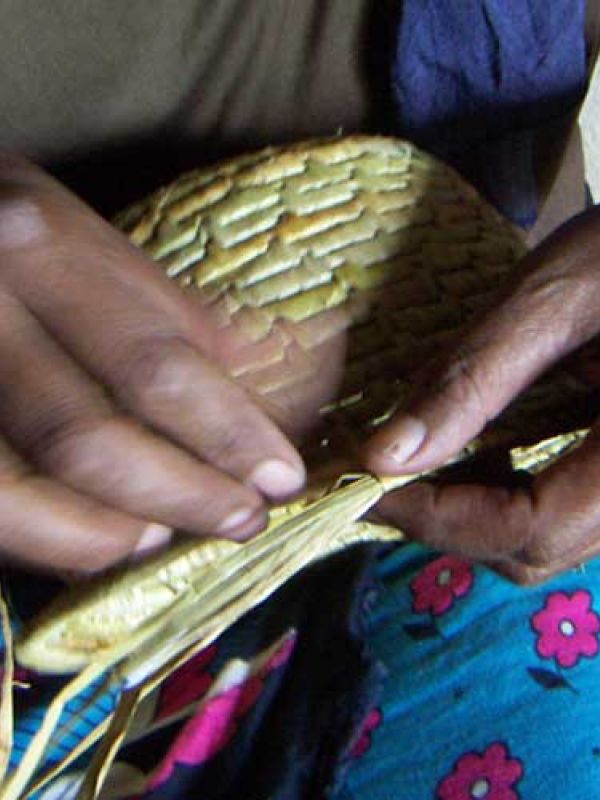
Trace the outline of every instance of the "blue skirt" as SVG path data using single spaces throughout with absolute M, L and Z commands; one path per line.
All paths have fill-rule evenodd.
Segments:
M 380 594 L 367 614 L 368 642 L 387 670 L 380 705 L 369 712 L 354 747 L 353 762 L 336 800 L 521 800 L 581 800 L 600 796 L 600 652 L 600 558 L 535 588 L 517 587 L 488 569 L 453 556 L 436 554 L 414 544 L 388 554 L 379 564 Z

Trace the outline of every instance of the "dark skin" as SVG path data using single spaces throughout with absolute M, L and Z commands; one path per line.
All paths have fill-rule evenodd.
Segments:
M 47 569 L 94 571 L 165 544 L 172 528 L 239 539 L 254 535 L 265 525 L 268 502 L 284 500 L 304 485 L 304 467 L 292 442 L 335 390 L 342 358 L 344 314 L 321 316 L 318 326 L 281 324 L 260 347 L 283 353 L 279 384 L 270 367 L 232 379 L 226 373 L 257 356 L 239 331 L 225 325 L 219 310 L 184 295 L 120 234 L 43 172 L 22 159 L 5 156 L 0 161 L 0 343 L 0 549 L 7 559 Z M 380 474 L 400 474 L 439 466 L 464 446 L 530 382 L 547 367 L 596 335 L 600 328 L 600 215 L 595 210 L 569 223 L 525 260 L 522 278 L 492 311 L 469 330 L 443 362 L 431 370 L 434 377 L 404 412 L 364 445 L 364 465 Z M 594 429 L 586 444 L 537 478 L 531 490 L 416 484 L 383 500 L 379 510 L 414 537 L 433 546 L 487 562 L 519 582 L 536 582 L 600 553 L 600 431 Z
M 593 209 L 561 227 L 520 265 L 520 278 L 491 311 L 471 326 L 441 363 L 432 366 L 425 391 L 420 391 L 405 410 L 366 444 L 365 464 L 381 474 L 399 474 L 438 467 L 476 436 L 521 390 L 554 363 L 597 336 L 600 329 L 600 209 Z M 536 583 L 590 559 L 600 552 L 600 428 L 597 422 L 583 446 L 538 475 L 530 489 L 509 489 L 477 485 L 414 485 L 388 496 L 380 505 L 381 513 L 425 544 L 488 563 L 518 583 Z
M 93 571 L 123 559 L 138 549 L 144 551 L 164 544 L 172 527 L 242 539 L 255 533 L 265 525 L 267 501 L 282 499 L 301 488 L 304 481 L 303 464 L 293 445 L 245 389 L 229 379 L 214 357 L 216 325 L 173 285 L 123 237 L 46 174 L 21 159 L 5 157 L 0 162 L 0 377 L 0 422 L 3 438 L 0 448 L 0 542 L 6 557 L 38 566 Z

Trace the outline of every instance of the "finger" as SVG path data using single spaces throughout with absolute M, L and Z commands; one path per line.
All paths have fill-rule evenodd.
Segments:
M 442 463 L 467 443 L 521 391 L 552 363 L 594 335 L 598 329 L 597 309 L 600 305 L 600 282 L 597 278 L 597 253 L 600 246 L 599 211 L 563 227 L 520 265 L 520 278 L 505 294 L 495 309 L 471 327 L 404 413 L 397 417 L 368 443 L 365 457 L 368 467 L 379 473 L 394 473 L 426 469 Z
M 600 447 L 600 428 L 597 423 L 579 447 L 561 458 L 550 467 L 539 474 L 532 487 L 532 500 L 535 510 L 535 522 L 528 542 L 519 560 L 537 567 L 547 568 L 554 564 L 571 564 L 583 559 L 587 550 L 594 547 L 600 536 Z
M 508 489 L 475 485 L 438 485 L 419 483 L 386 495 L 377 506 L 378 512 L 412 538 L 436 550 L 455 553 L 477 561 L 492 562 L 505 561 L 522 553 L 527 543 L 533 524 L 534 513 L 530 496 L 524 489 Z
M 13 445 L 40 469 L 72 487 L 122 511 L 193 532 L 228 536 L 239 538 L 256 532 L 265 524 L 265 514 L 261 502 L 254 492 L 208 466 L 129 419 L 116 413 L 106 397 L 66 355 L 17 300 L 0 292 L 0 425 Z
M 583 549 L 578 555 L 543 566 L 533 566 L 514 559 L 489 564 L 495 571 L 517 584 L 528 586 L 543 583 L 560 574 L 572 569 L 577 569 L 585 573 L 586 563 L 600 554 L 600 536 L 596 535 L 592 543 Z
M 581 562 L 590 553 L 595 553 L 600 539 L 600 433 L 596 428 L 581 447 L 561 459 L 536 477 L 530 490 L 480 486 L 415 484 L 385 497 L 378 506 L 379 513 L 403 529 L 411 536 L 436 549 L 456 552 L 479 561 L 498 563 L 500 568 L 515 574 L 515 565 L 520 563 L 522 580 L 533 580 L 536 574 L 550 574 Z
M 284 436 L 247 395 L 204 357 L 197 347 L 198 330 L 202 328 L 191 312 L 191 305 L 178 289 L 170 284 L 126 240 L 63 190 L 43 185 L 41 190 L 29 193 L 24 206 L 20 196 L 4 202 L 4 215 L 25 217 L 29 222 L 21 226 L 32 233 L 29 239 L 22 236 L 12 249 L 5 235 L 2 268 L 4 280 L 68 352 L 101 382 L 107 385 L 123 406 L 192 453 L 276 500 L 301 489 L 305 476 L 301 458 Z
M 10 560 L 46 569 L 65 569 L 81 573 L 101 570 L 135 553 L 141 554 L 165 545 L 171 536 L 168 529 L 141 519 L 119 513 L 46 478 L 32 474 L 6 443 L 0 441 L 0 552 Z

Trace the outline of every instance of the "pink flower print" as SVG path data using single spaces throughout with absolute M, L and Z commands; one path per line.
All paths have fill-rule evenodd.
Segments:
M 209 699 L 195 715 L 185 724 L 158 768 L 150 778 L 147 789 L 152 790 L 169 780 L 177 763 L 191 766 L 204 763 L 225 747 L 236 731 L 236 719 L 241 713 L 241 704 L 248 711 L 248 699 L 244 697 L 245 685 L 241 684 L 233 687 Z M 257 695 L 253 692 L 255 700 Z
M 467 595 L 474 581 L 472 563 L 451 555 L 444 555 L 427 564 L 411 583 L 410 587 L 413 593 L 413 610 L 418 613 L 430 612 L 435 615 L 441 615 L 451 608 L 455 599 Z
M 543 608 L 532 617 L 531 622 L 532 627 L 539 635 L 536 645 L 537 654 L 543 658 L 554 658 L 561 667 L 573 667 L 581 657 L 595 657 L 599 651 L 598 636 L 600 629 L 600 618 L 596 612 L 591 609 L 592 598 L 589 592 L 580 589 L 570 596 L 562 592 L 555 592 L 549 595 Z
M 438 785 L 436 797 L 440 800 L 519 800 L 519 795 L 513 788 L 523 774 L 523 767 L 520 761 L 510 757 L 506 746 L 500 742 L 492 743 L 482 754 L 474 752 L 465 753 L 456 763 L 453 772 Z
M 382 712 L 378 709 L 372 709 L 363 722 L 358 737 L 352 746 L 349 755 L 351 759 L 357 759 L 364 755 L 369 749 L 371 745 L 371 734 L 382 723 Z
M 213 676 L 207 669 L 208 665 L 214 660 L 218 648 L 213 644 L 203 650 L 178 669 L 166 680 L 160 693 L 156 718 L 163 719 L 172 716 L 206 694 L 213 682 Z
M 257 668 L 256 662 L 239 665 L 220 691 L 219 686 L 205 670 L 214 657 L 217 648 L 208 648 L 175 673 L 179 678 L 173 690 L 177 710 L 193 700 L 199 685 L 203 684 L 202 676 L 208 676 L 213 688 L 208 692 L 208 686 L 202 694 L 208 693 L 192 717 L 185 723 L 157 769 L 152 775 L 146 788 L 152 790 L 169 780 L 177 763 L 193 766 L 206 762 L 224 748 L 236 733 L 240 719 L 250 711 L 257 702 L 263 690 L 269 674 L 287 662 L 292 654 L 297 637 L 295 633 L 286 636 L 269 652 L 267 657 L 254 675 L 251 670 Z M 161 695 L 161 713 L 166 706 L 172 714 L 173 706 L 166 705 L 170 697 L 163 700 Z M 180 684 L 187 678 L 191 683 L 189 694 Z M 225 680 L 223 672 L 220 680 Z

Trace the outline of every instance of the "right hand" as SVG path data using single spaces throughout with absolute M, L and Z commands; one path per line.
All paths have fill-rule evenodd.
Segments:
M 16 157 L 0 157 L 0 552 L 9 560 L 46 567 L 91 572 L 166 542 L 172 529 L 242 539 L 259 531 L 266 521 L 265 499 L 279 500 L 302 488 L 305 470 L 297 452 L 263 410 L 209 358 L 216 336 L 208 318 L 121 235 L 41 170 Z

